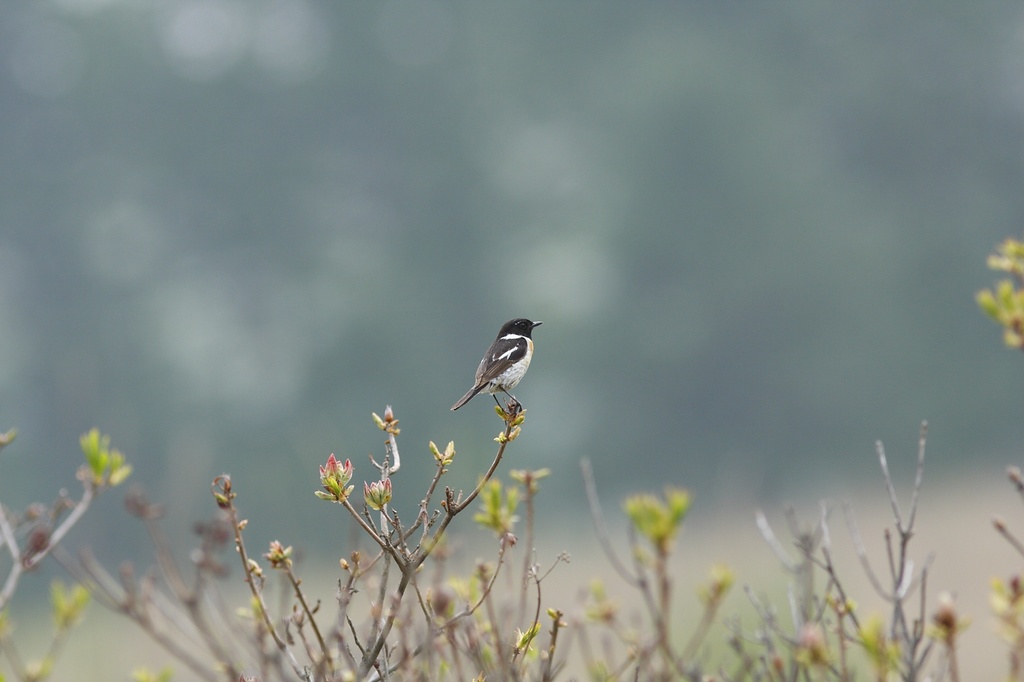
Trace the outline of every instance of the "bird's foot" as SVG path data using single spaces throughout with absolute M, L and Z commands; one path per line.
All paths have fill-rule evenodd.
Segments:
M 521 403 L 513 396 L 509 396 L 510 399 L 506 402 L 505 411 L 509 416 L 509 420 L 513 419 L 521 413 L 524 409 Z

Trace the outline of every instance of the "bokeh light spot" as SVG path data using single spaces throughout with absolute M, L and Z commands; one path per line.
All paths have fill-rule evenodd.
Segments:
M 263 8 L 255 22 L 252 48 L 256 62 L 261 65 L 273 80 L 282 83 L 301 81 L 317 73 L 324 66 L 329 50 L 329 36 L 315 8 L 303 0 L 272 0 Z
M 238 3 L 221 0 L 204 0 L 200 1 L 174 3 L 161 26 L 162 43 L 171 68 L 181 76 L 190 80 L 201 81 L 214 80 L 225 73 L 238 62 L 247 47 L 248 35 L 248 17 L 243 6 Z

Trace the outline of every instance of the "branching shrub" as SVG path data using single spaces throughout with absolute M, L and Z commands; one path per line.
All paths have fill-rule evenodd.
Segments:
M 611 538 L 589 461 L 581 467 L 597 541 L 622 585 L 591 584 L 580 601 L 568 604 L 544 592 L 545 579 L 569 556 L 560 554 L 541 566 L 534 550 L 535 500 L 549 471 L 511 471 L 506 484 L 494 474 L 525 423 L 525 410 L 513 402 L 497 410 L 502 425 L 492 463 L 468 495 L 441 484 L 456 459 L 455 445 L 429 446 L 436 468 L 408 522 L 392 508 L 392 478 L 401 468 L 398 421 L 390 407 L 373 421 L 385 435 L 383 457 L 370 460 L 374 476 L 357 486 L 355 466 L 332 455 L 319 468 L 317 497 L 333 504 L 356 525 L 373 549 L 345 551 L 334 595 L 309 595 L 294 563 L 292 545 L 274 540 L 262 553 L 249 550 L 240 493 L 226 474 L 212 481 L 216 517 L 195 527 L 199 543 L 182 562 L 160 529 L 161 508 L 136 490 L 127 496 L 127 509 L 145 524 L 156 549 L 156 566 L 140 575 L 127 563 L 115 575 L 87 550 L 73 557 L 57 545 L 97 494 L 123 481 L 130 469 L 96 430 L 81 438 L 87 464 L 78 472 L 84 494 L 74 501 L 63 492 L 52 506 L 35 505 L 19 516 L 0 506 L 0 537 L 12 562 L 2 594 L 7 605 L 21 575 L 49 555 L 55 557 L 80 584 L 69 588 L 57 582 L 52 591 L 55 633 L 51 649 L 35 663 L 21 663 L 5 616 L 0 618 L 0 646 L 17 680 L 45 680 L 68 631 L 80 618 L 89 596 L 125 616 L 176 659 L 189 679 L 235 681 L 450 680 L 553 680 L 573 672 L 594 680 L 689 680 L 693 682 L 950 680 L 960 682 L 957 647 L 967 621 L 946 592 L 929 602 L 928 578 L 933 556 L 918 557 L 912 548 L 925 463 L 926 426 L 921 425 L 915 474 L 907 505 L 899 497 L 882 443 L 875 446 L 892 513 L 892 525 L 881 534 L 886 558 L 881 568 L 872 565 L 851 504 L 842 505 L 842 518 L 860 566 L 838 566 L 833 558 L 833 505 L 824 502 L 809 523 L 787 509 L 785 541 L 759 511 L 754 522 L 791 584 L 781 602 L 749 584 L 742 589 L 755 614 L 745 619 L 721 615 L 736 578 L 732 569 L 716 565 L 694 599 L 678 596 L 679 535 L 691 505 L 689 492 L 669 485 L 660 493 L 627 497 L 622 506 L 628 524 L 625 545 Z M 1020 574 L 992 583 L 992 604 L 1010 651 L 1010 680 L 1024 676 L 1024 591 Z M 451 522 L 472 506 L 474 522 L 498 538 L 496 555 L 462 577 L 449 565 Z M 862 571 L 888 611 L 862 614 L 848 585 L 851 570 Z M 241 611 L 226 579 L 236 560 L 250 598 Z M 134 673 L 138 682 L 168 682 L 172 671 Z M 999 518 L 995 529 L 1024 555 L 1024 546 Z M 275 576 L 288 597 L 274 600 L 268 592 Z M 1010 479 L 1024 497 L 1024 476 L 1011 468 Z M 625 609 L 609 594 L 633 593 Z M 696 604 L 687 617 L 680 617 L 682 603 Z M 512 559 L 516 546 L 523 545 L 521 563 Z
M 0 550 L 5 558 L 6 577 L 0 590 L 0 650 L 16 680 L 35 682 L 49 677 L 65 642 L 73 627 L 79 623 L 89 600 L 87 591 L 80 585 L 68 587 L 58 580 L 51 584 L 51 610 L 54 626 L 49 644 L 40 658 L 24 659 L 16 641 L 8 608 L 25 574 L 39 567 L 41 563 L 59 549 L 60 544 L 88 510 L 93 500 L 105 491 L 122 483 L 132 473 L 121 452 L 110 448 L 109 437 L 103 436 L 95 429 L 81 437 L 80 444 L 86 461 L 78 470 L 77 477 L 82 486 L 81 496 L 76 500 L 64 488 L 59 491 L 56 500 L 48 505 L 37 501 L 18 514 L 0 503 Z M 0 434 L 0 450 L 9 445 L 17 434 L 13 429 Z
M 291 546 L 275 541 L 258 557 L 249 550 L 244 538 L 247 524 L 238 507 L 239 494 L 228 475 L 216 477 L 211 488 L 220 515 L 197 528 L 200 538 L 189 573 L 182 571 L 159 527 L 159 508 L 137 492 L 129 498 L 129 510 L 146 523 L 158 554 L 157 570 L 138 578 L 132 569 L 123 569 L 118 579 L 88 552 L 66 563 L 70 571 L 103 604 L 125 615 L 201 679 L 210 680 L 523 679 L 553 679 L 562 666 L 556 647 L 563 623 L 561 611 L 542 609 L 541 586 L 554 564 L 569 558 L 561 555 L 544 571 L 527 552 L 520 570 L 521 592 L 510 598 L 494 590 L 499 575 L 510 570 L 508 551 L 519 542 L 515 529 L 520 500 L 527 510 L 526 546 L 533 545 L 533 500 L 547 471 L 510 473 L 516 483 L 507 487 L 493 477 L 508 447 L 519 435 L 527 414 L 515 401 L 496 410 L 503 423 L 492 462 L 474 489 L 467 494 L 439 485 L 457 457 L 453 442 L 442 449 L 430 442 L 436 469 L 417 507 L 418 515 L 407 523 L 392 507 L 392 478 L 401 468 L 398 421 L 390 407 L 373 421 L 385 433 L 384 458 L 371 461 L 375 479 L 362 482 L 362 500 L 355 500 L 354 466 L 331 455 L 320 468 L 318 498 L 339 505 L 371 542 L 373 552 L 351 551 L 339 562 L 342 572 L 332 608 L 307 594 L 293 564 Z M 452 579 L 444 569 L 445 537 L 453 520 L 479 501 L 475 522 L 495 533 L 499 540 L 496 561 L 479 565 L 470 578 Z M 233 544 L 251 597 L 248 618 L 241 628 L 225 604 L 219 580 L 228 572 L 222 551 Z M 275 612 L 266 594 L 271 571 L 281 574 L 292 596 L 285 612 Z M 357 595 L 372 595 L 368 603 L 357 602 Z M 422 570 L 431 561 L 435 570 Z
M 334 598 L 309 594 L 295 568 L 292 545 L 275 541 L 258 554 L 248 548 L 240 494 L 226 474 L 211 484 L 217 516 L 195 527 L 199 539 L 185 570 L 160 529 L 161 509 L 136 490 L 127 496 L 128 510 L 146 525 L 156 550 L 156 567 L 140 575 L 128 564 L 115 576 L 87 551 L 73 557 L 61 552 L 56 556 L 99 603 L 126 616 L 178 660 L 192 678 L 214 681 L 260 680 L 555 680 L 573 663 L 592 680 L 678 680 L 735 682 L 766 680 L 851 680 L 866 670 L 874 680 L 960 679 L 956 659 L 958 637 L 966 624 L 945 594 L 929 612 L 926 600 L 930 557 L 918 561 L 911 551 L 925 461 L 925 427 L 920 433 L 916 473 L 906 510 L 900 502 L 881 443 L 876 450 L 892 508 L 893 526 L 882 534 L 887 560 L 883 571 L 872 566 L 850 504 L 843 505 L 843 516 L 860 564 L 875 592 L 890 606 L 888 614 L 861 614 L 832 555 L 831 505 L 822 503 L 818 517 L 808 525 L 787 511 L 789 541 L 782 541 L 760 511 L 755 520 L 764 540 L 792 581 L 782 606 L 750 585 L 743 588 L 756 616 L 752 623 L 720 616 L 736 577 L 731 569 L 716 565 L 696 597 L 696 611 L 680 619 L 677 589 L 678 537 L 692 503 L 688 492 L 668 485 L 660 495 L 638 494 L 624 500 L 628 539 L 621 552 L 608 531 L 591 467 L 585 460 L 582 471 L 598 542 L 622 584 L 611 589 L 594 582 L 578 604 L 555 603 L 543 590 L 545 579 L 569 556 L 559 555 L 541 566 L 534 551 L 534 502 L 548 471 L 511 471 L 506 485 L 494 473 L 525 424 L 525 410 L 514 401 L 496 411 L 502 423 L 494 458 L 468 495 L 441 484 L 456 459 L 455 445 L 428 445 L 436 466 L 408 522 L 392 508 L 392 478 L 401 468 L 398 421 L 390 407 L 372 419 L 385 436 L 382 458 L 370 460 L 374 476 L 358 485 L 354 465 L 331 454 L 319 468 L 317 498 L 337 505 L 370 542 L 371 551 L 345 551 Z M 458 576 L 449 564 L 448 534 L 455 518 L 473 506 L 473 521 L 497 537 L 497 554 L 467 576 Z M 81 477 L 90 486 L 109 483 L 125 465 L 97 433 L 82 439 L 90 465 Z M 250 599 L 240 616 L 224 580 L 237 560 Z M 608 593 L 634 592 L 633 609 L 622 609 Z M 267 594 L 275 574 L 289 598 L 273 600 Z M 166 673 L 136 673 L 141 682 L 170 679 Z M 711 634 L 716 623 L 726 628 L 725 649 Z M 521 564 L 511 560 L 513 547 L 523 544 Z M 1007 617 L 1008 630 L 1020 622 Z

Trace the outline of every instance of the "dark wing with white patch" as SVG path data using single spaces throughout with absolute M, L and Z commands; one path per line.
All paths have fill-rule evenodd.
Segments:
M 476 386 L 482 386 L 499 376 L 515 363 L 525 357 L 527 350 L 527 341 L 524 337 L 518 336 L 514 338 L 502 338 L 495 341 L 488 353 L 481 361 L 476 372 Z

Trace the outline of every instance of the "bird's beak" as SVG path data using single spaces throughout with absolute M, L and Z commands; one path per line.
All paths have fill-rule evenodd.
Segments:
M 537 321 L 532 323 L 532 327 L 530 328 L 534 328 L 541 325 L 542 323 L 541 321 Z

